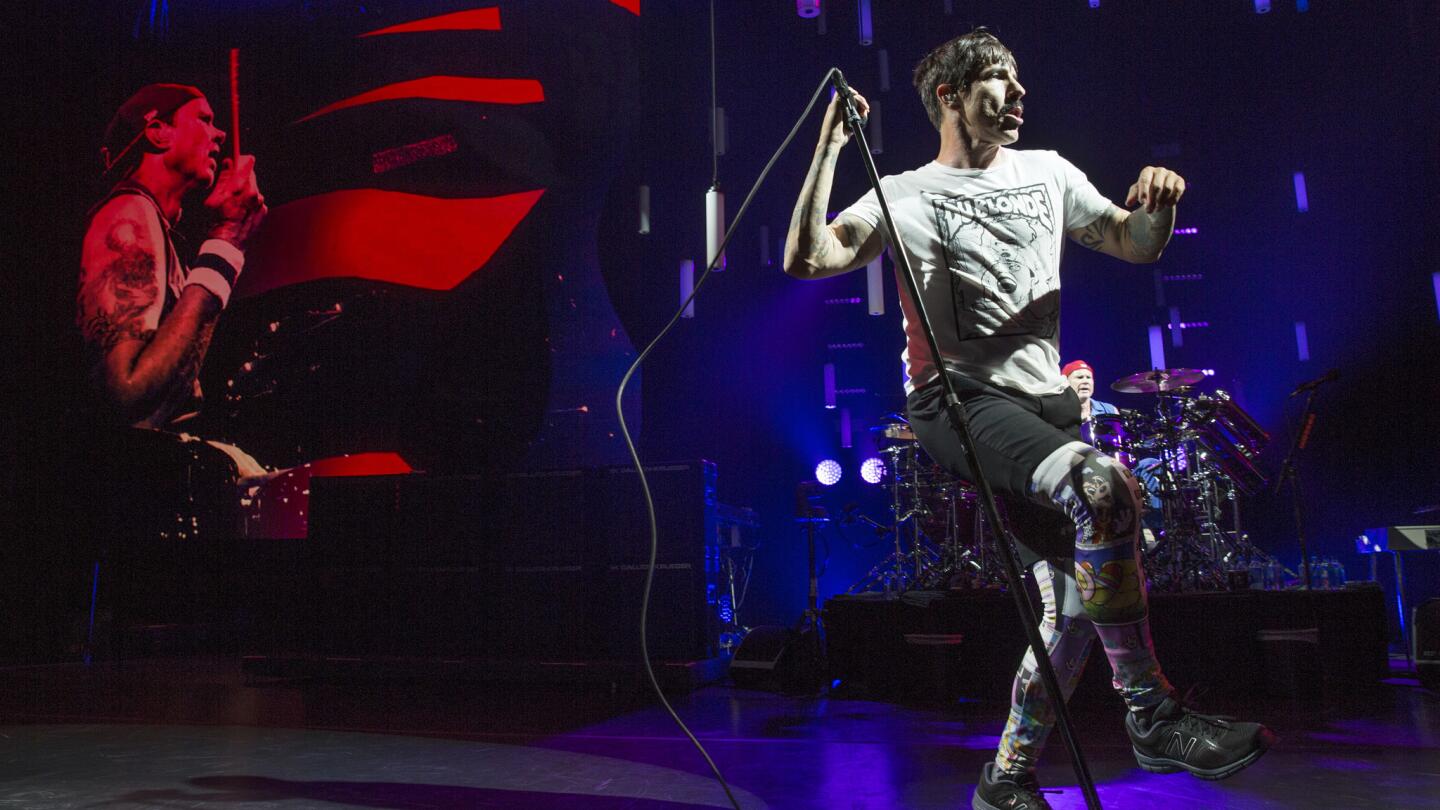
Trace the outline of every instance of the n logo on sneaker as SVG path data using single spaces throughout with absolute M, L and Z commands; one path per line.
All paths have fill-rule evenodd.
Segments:
M 1198 741 L 1198 737 L 1188 737 L 1177 730 L 1172 735 L 1166 747 L 1165 751 L 1166 755 L 1174 756 L 1177 755 L 1181 761 L 1187 760 L 1190 753 Z

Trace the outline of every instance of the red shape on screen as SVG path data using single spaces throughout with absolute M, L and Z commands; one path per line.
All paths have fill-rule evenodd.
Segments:
M 543 195 L 542 189 L 494 197 L 450 199 L 371 189 L 334 191 L 290 202 L 272 211 L 248 252 L 246 270 L 237 282 L 237 295 L 248 296 L 285 286 L 325 278 L 360 278 L 434 290 L 450 290 L 486 264 Z

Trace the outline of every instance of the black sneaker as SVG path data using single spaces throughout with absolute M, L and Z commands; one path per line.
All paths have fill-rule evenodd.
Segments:
M 1184 770 L 1199 778 L 1210 780 L 1224 779 L 1254 763 L 1276 739 L 1274 733 L 1259 723 L 1236 722 L 1231 718 L 1200 714 L 1191 710 L 1172 696 L 1165 699 L 1153 712 L 1148 720 L 1143 720 L 1134 712 L 1128 713 L 1125 722 L 1137 761 L 1144 770 L 1157 773 L 1170 773 Z
M 1019 774 L 995 773 L 994 762 L 985 765 L 972 799 L 972 810 L 1053 810 L 1042 796 L 1038 781 L 1033 771 L 1026 771 Z

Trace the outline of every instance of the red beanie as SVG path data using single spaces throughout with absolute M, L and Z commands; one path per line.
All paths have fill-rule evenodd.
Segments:
M 1088 370 L 1094 375 L 1094 369 L 1085 360 L 1074 360 L 1062 367 L 1062 376 L 1068 377 L 1074 372 L 1081 369 Z

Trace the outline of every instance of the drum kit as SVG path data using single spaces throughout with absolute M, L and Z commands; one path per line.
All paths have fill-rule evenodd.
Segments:
M 1145 407 L 1097 415 L 1082 424 L 1082 440 L 1134 471 L 1141 488 L 1144 560 L 1151 588 L 1170 591 L 1219 590 L 1229 587 L 1229 573 L 1244 568 L 1256 551 L 1241 526 L 1240 498 L 1263 491 L 1268 481 L 1258 458 L 1270 440 L 1268 434 L 1223 389 L 1207 394 L 1194 389 L 1207 375 L 1196 369 L 1161 369 L 1125 376 L 1110 384 L 1113 391 L 1151 397 Z M 873 430 L 883 459 L 892 515 L 889 525 L 867 520 L 893 540 L 893 551 L 850 588 L 849 593 L 998 586 L 1005 578 L 987 535 L 976 489 L 941 468 L 927 457 L 902 415 L 892 414 Z M 1002 516 L 1020 506 L 1001 499 Z

